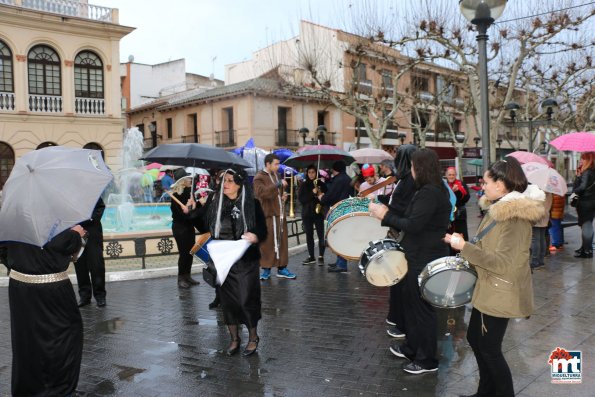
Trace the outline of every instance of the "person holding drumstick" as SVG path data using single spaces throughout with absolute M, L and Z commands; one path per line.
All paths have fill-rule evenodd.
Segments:
M 489 208 L 478 228 L 478 233 L 491 226 L 492 227 L 481 240 L 474 243 L 464 240 L 463 236 L 457 233 L 445 235 L 445 240 L 452 248 L 460 251 L 462 256 L 474 266 L 478 276 L 472 299 L 473 308 L 467 331 L 467 339 L 473 351 L 478 364 L 480 379 L 476 396 L 492 395 L 505 396 L 514 396 L 513 382 L 509 367 L 502 353 L 502 343 L 509 319 L 531 316 L 533 309 L 533 292 L 531 272 L 529 267 L 532 225 L 544 215 L 544 206 L 545 194 L 534 185 L 529 185 L 519 162 L 514 157 L 508 157 L 493 164 L 483 175 L 483 190 L 485 194 L 480 201 L 482 208 Z
M 395 356 L 410 360 L 402 366 L 407 373 L 418 374 L 437 371 L 438 367 L 437 352 L 437 316 L 432 306 L 421 298 L 418 282 L 418 276 L 426 265 L 434 260 L 448 255 L 448 247 L 443 243 L 443 238 L 448 228 L 451 210 L 448 190 L 442 180 L 438 156 L 434 151 L 427 149 L 420 149 L 411 154 L 411 174 L 415 182 L 416 191 L 403 217 L 381 204 L 369 203 L 369 210 L 371 215 L 381 220 L 383 225 L 403 231 L 405 235 L 401 242 L 408 264 L 408 271 L 403 281 L 402 292 L 405 308 L 405 319 L 407 339 L 404 343 L 394 342 L 389 349 Z

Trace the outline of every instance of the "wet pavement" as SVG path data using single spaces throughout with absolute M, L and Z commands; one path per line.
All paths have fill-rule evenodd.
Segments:
M 103 310 L 92 305 L 81 309 L 85 328 L 84 353 L 78 390 L 82 396 L 452 396 L 474 393 L 478 379 L 476 362 L 465 338 L 466 323 L 470 314 L 470 307 L 439 311 L 439 341 L 440 367 L 437 373 L 410 375 L 401 370 L 402 361 L 388 351 L 390 340 L 385 331 L 388 289 L 373 287 L 363 279 L 353 261 L 349 264 L 350 272 L 342 274 L 327 273 L 326 266 L 301 266 L 305 253 L 291 256 L 290 269 L 299 275 L 296 280 L 272 278 L 262 283 L 263 318 L 259 326 L 260 343 L 258 354 L 245 358 L 238 355 L 230 358 L 221 353 L 229 342 L 221 311 L 207 309 L 215 291 L 204 283 L 190 290 L 177 290 L 175 277 L 110 283 L 108 287 L 108 305 Z M 504 342 L 504 351 L 512 371 L 516 394 L 525 397 L 570 395 L 574 397 L 595 395 L 595 330 L 595 284 L 593 259 L 573 259 L 572 254 L 579 238 L 577 226 L 566 230 L 566 249 L 547 258 L 545 269 L 534 273 L 536 310 L 531 319 L 511 320 Z M 582 385 L 551 385 L 549 355 L 557 346 L 581 351 L 584 363 Z M 10 330 L 7 287 L 0 287 L 0 396 L 9 395 L 11 359 Z M 478 221 L 473 204 L 470 209 L 470 230 L 474 230 Z M 248 340 L 244 329 L 243 344 Z

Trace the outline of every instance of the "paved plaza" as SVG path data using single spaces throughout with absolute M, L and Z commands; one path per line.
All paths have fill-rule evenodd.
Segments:
M 390 339 L 385 331 L 388 289 L 373 287 L 362 278 L 355 263 L 350 263 L 350 272 L 342 274 L 327 273 L 326 267 L 300 265 L 305 253 L 291 256 L 290 269 L 298 275 L 296 280 L 273 278 L 262 283 L 263 318 L 259 326 L 261 342 L 257 355 L 246 358 L 239 355 L 230 358 L 221 353 L 229 342 L 221 311 L 207 309 L 215 291 L 204 283 L 190 290 L 178 290 L 175 277 L 108 283 L 108 306 L 101 310 L 93 305 L 81 309 L 85 331 L 83 362 L 78 390 L 82 396 L 452 396 L 474 393 L 478 380 L 476 361 L 464 337 L 470 313 L 470 307 L 439 311 L 439 341 L 440 367 L 437 373 L 410 375 L 401 370 L 402 361 L 388 351 Z M 593 326 L 595 317 L 595 282 L 592 259 L 574 259 L 572 254 L 579 238 L 578 227 L 566 228 L 566 249 L 547 258 L 545 269 L 534 273 L 536 310 L 531 319 L 511 320 L 504 345 L 505 353 L 513 374 L 517 395 L 527 397 L 570 395 L 575 397 L 595 395 L 595 335 Z M 551 385 L 549 354 L 558 346 L 583 352 L 583 383 L 576 385 Z M 7 287 L 0 287 L 0 396 L 9 395 L 11 364 L 10 329 Z M 470 204 L 470 230 L 475 230 L 478 221 L 474 205 Z M 243 345 L 247 340 L 247 332 L 243 331 Z M 333 258 L 327 253 L 327 262 Z

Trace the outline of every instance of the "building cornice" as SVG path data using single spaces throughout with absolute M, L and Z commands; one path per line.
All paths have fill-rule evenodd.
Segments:
M 106 38 L 111 39 L 115 38 L 120 39 L 136 29 L 135 28 L 116 24 L 89 19 L 55 14 L 18 7 L 0 4 L 0 11 L 3 25 L 11 25 L 17 28 L 25 28 L 35 30 L 40 30 L 85 36 Z

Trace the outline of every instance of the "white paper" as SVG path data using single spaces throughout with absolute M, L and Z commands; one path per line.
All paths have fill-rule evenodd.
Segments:
M 206 247 L 217 271 L 217 281 L 218 285 L 222 285 L 224 282 L 233 264 L 239 260 L 244 254 L 251 244 L 249 241 L 242 239 L 238 240 L 211 240 Z

